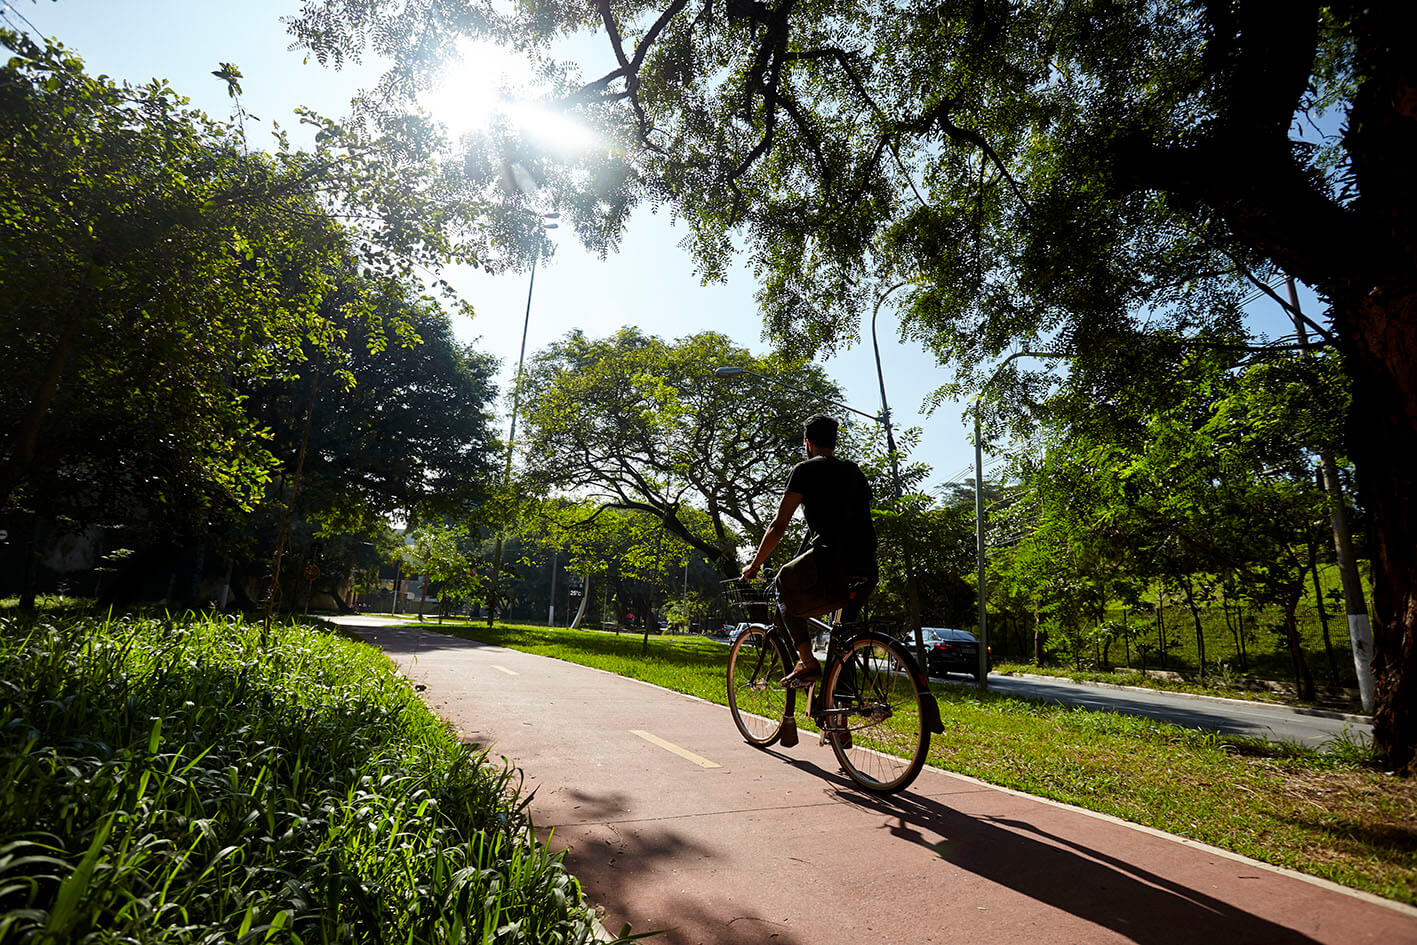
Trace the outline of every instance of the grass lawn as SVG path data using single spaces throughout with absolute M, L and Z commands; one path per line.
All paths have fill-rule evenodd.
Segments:
M 460 742 L 381 653 L 320 627 L 278 623 L 266 639 L 256 623 L 192 616 L 111 618 L 44 613 L 31 617 L 0 615 L 0 941 L 37 943 L 392 942 L 587 943 L 595 929 L 579 885 L 535 838 L 510 774 Z
M 1365 748 L 1342 744 L 1324 752 L 1196 731 L 1142 718 L 1037 703 L 953 685 L 935 685 L 946 731 L 932 740 L 930 764 L 993 783 L 1119 817 L 1404 902 L 1417 904 L 1417 785 L 1375 769 Z M 638 635 L 511 626 L 449 623 L 441 629 L 455 635 L 591 666 L 726 704 L 724 676 L 729 647 L 700 637 L 650 637 L 647 657 Z

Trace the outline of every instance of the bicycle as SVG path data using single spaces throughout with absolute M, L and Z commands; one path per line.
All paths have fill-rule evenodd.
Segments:
M 924 768 L 931 733 L 943 733 L 938 705 L 913 656 L 898 641 L 869 629 L 863 622 L 847 623 L 810 619 L 829 638 L 821 679 L 808 688 L 807 716 L 818 726 L 822 745 L 829 743 L 844 773 L 862 789 L 875 793 L 892 793 L 906 788 Z M 796 663 L 795 648 L 785 627 L 776 619 L 777 594 L 769 573 L 762 580 L 746 581 L 741 578 L 723 582 L 729 601 L 743 608 L 751 624 L 731 646 L 727 674 L 729 708 L 736 727 L 747 743 L 763 749 L 779 742 L 789 748 L 797 743 L 796 690 L 783 687 L 780 681 Z

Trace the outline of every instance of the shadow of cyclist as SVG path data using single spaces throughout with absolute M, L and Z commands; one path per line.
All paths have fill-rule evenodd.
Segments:
M 835 789 L 830 794 L 840 803 L 882 816 L 881 828 L 897 839 L 931 849 L 944 864 L 969 872 L 1083 920 L 1111 930 L 1140 945 L 1186 945 L 1208 941 L 1263 942 L 1269 945 L 1316 945 L 1317 939 L 1096 848 L 1050 832 L 1035 824 L 1008 817 L 966 815 L 914 790 L 883 797 L 860 792 L 846 777 L 807 760 L 779 754 L 784 761 L 804 771 L 812 771 Z M 930 887 L 933 877 L 923 874 L 918 878 L 921 888 Z

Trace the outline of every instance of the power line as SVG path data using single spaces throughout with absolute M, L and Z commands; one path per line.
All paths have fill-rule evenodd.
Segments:
M 8 3 L 0 4 L 0 18 L 2 18 L 14 28 L 20 32 L 31 33 L 37 36 L 43 37 L 42 31 L 27 17 L 12 5 Z M 11 13 L 20 18 L 29 28 L 28 30 L 18 26 L 9 18 Z

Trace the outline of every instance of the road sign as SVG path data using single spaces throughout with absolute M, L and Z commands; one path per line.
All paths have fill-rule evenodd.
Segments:
M 312 582 L 319 578 L 321 571 L 318 565 L 311 563 L 306 568 L 304 573 L 307 581 Z

